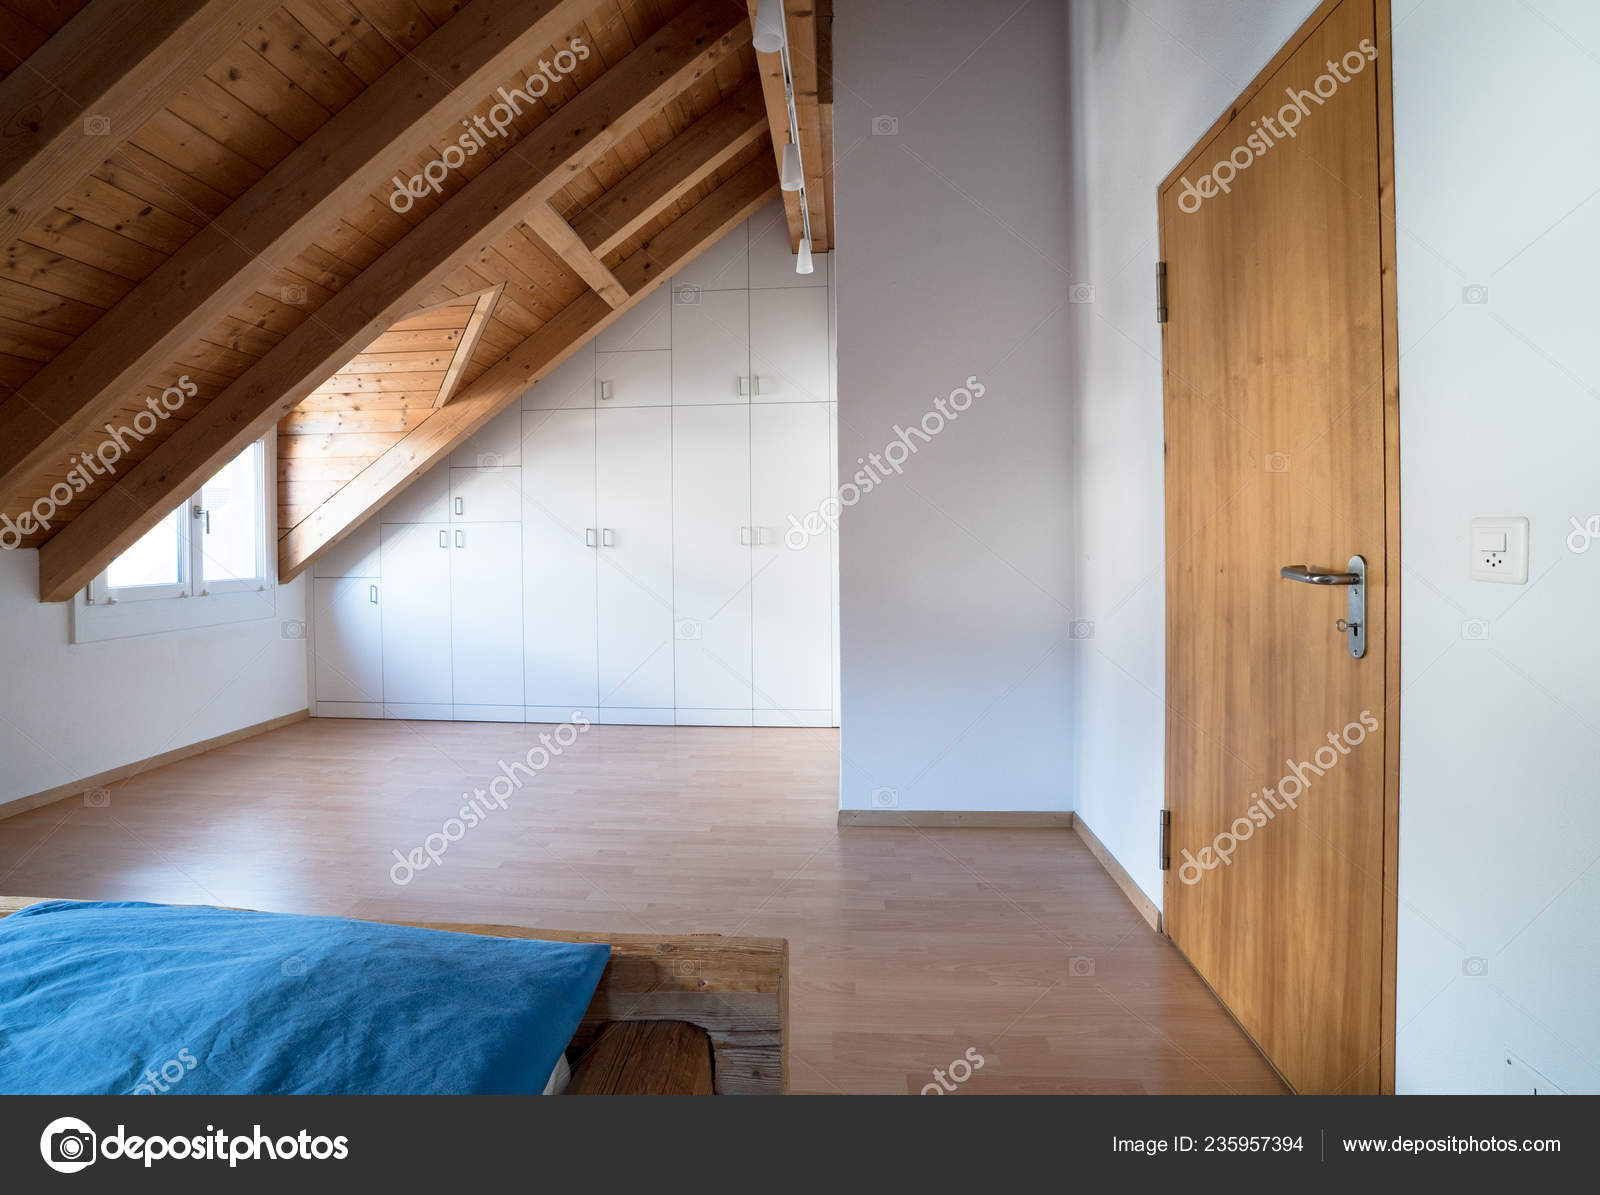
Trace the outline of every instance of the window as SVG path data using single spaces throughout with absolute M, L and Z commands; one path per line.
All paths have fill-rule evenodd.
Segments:
M 247 447 L 184 502 L 114 560 L 75 603 L 74 639 L 84 641 L 269 616 L 274 611 L 275 561 L 271 551 L 274 531 L 269 483 L 272 466 L 270 436 Z

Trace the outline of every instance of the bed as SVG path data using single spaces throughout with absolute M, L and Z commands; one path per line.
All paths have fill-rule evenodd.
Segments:
M 508 939 L 605 944 L 611 951 L 565 1053 L 572 1064 L 569 1094 L 699 1093 L 725 1094 L 779 1094 L 787 1091 L 787 941 L 780 939 L 695 935 L 598 934 L 490 924 L 379 922 L 373 924 Z M 0 919 L 51 898 L 0 896 Z

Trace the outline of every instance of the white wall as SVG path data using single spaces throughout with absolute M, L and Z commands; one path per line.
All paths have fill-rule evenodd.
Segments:
M 902 809 L 1069 809 L 1071 781 L 1069 677 L 1072 549 L 1070 425 L 1066 331 L 1069 288 L 1063 8 L 1050 2 L 1013 7 L 942 0 L 879 0 L 837 5 L 834 31 L 840 473 L 847 480 L 868 452 L 882 453 L 898 425 L 909 427 L 974 374 L 988 392 L 844 515 L 841 524 L 842 807 L 873 808 L 875 790 L 891 790 Z M 877 115 L 899 121 L 896 135 L 870 135 Z
M 38 552 L 32 549 L 0 552 L 0 804 L 307 708 L 307 656 L 304 636 L 285 638 L 283 622 L 304 620 L 304 584 L 298 579 L 277 591 L 275 614 L 262 620 L 76 645 L 69 643 L 69 605 L 38 602 Z
M 1499 1092 L 1508 1050 L 1567 1092 L 1600 1092 L 1600 718 L 1600 542 L 1580 555 L 1566 546 L 1571 522 L 1600 514 L 1600 307 L 1593 276 L 1600 259 L 1600 157 L 1593 122 L 1600 109 L 1600 10 L 1589 0 L 1543 0 L 1530 6 L 1492 0 L 1395 4 L 1395 101 L 1404 577 L 1397 1080 L 1400 1091 Z M 1531 518 L 1530 585 L 1475 584 L 1466 577 L 1470 518 L 1521 514 Z M 1487 285 L 1488 304 L 1463 304 L 1463 286 Z M 1464 622 L 1486 620 L 1487 639 L 1464 639 Z M 1487 975 L 1464 975 L 1466 958 L 1486 959 Z
M 1076 764 L 1077 812 L 1154 902 L 1162 903 L 1162 876 L 1156 865 L 1159 811 L 1164 804 L 1164 506 L 1161 341 L 1154 313 L 1154 269 L 1158 258 L 1156 186 L 1315 8 L 1315 0 L 1240 0 L 1199 6 L 1190 0 L 1081 0 L 1072 4 L 1066 74 L 1071 81 L 1073 265 L 1077 278 L 1094 286 L 1093 302 L 1073 305 L 1075 452 L 1069 468 L 1077 486 L 1077 586 L 1073 600 L 1096 631 L 1075 655 L 1076 707 L 1081 711 Z

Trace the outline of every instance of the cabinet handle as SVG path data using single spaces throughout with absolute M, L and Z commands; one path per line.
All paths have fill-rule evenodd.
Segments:
M 741 546 L 752 546 L 751 529 L 749 526 L 740 526 L 740 540 Z
M 456 541 L 456 548 L 464 548 L 464 530 L 457 529 L 455 533 Z
M 744 375 L 740 375 L 737 380 L 737 393 L 741 396 L 747 396 L 750 392 L 750 379 Z
M 751 394 L 757 396 L 761 394 L 760 380 L 759 375 L 752 375 L 751 382 Z
M 458 517 L 464 514 L 463 503 L 463 498 L 459 496 L 454 499 L 455 509 L 455 513 Z
M 599 384 L 600 392 L 599 396 L 601 400 L 610 400 L 613 396 L 612 382 L 609 380 L 602 380 Z
M 441 549 L 448 548 L 448 540 L 446 530 L 442 529 L 439 532 L 439 545 Z
M 615 540 L 613 530 L 609 528 L 602 528 L 602 546 L 607 547 L 611 547 L 615 546 Z
M 764 526 L 756 527 L 756 546 L 768 546 L 772 543 L 771 536 L 771 529 Z
M 597 546 L 596 537 L 596 533 L 594 528 L 585 528 L 585 541 L 586 547 L 592 548 Z
M 369 602 L 373 604 L 378 604 L 378 589 L 376 583 L 369 586 Z

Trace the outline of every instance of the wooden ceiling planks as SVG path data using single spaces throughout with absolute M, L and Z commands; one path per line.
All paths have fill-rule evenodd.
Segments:
M 184 379 L 193 396 L 87 491 L 23 541 L 41 547 L 41 597 L 63 599 L 79 576 L 135 532 L 141 504 L 159 505 L 240 428 L 280 419 L 280 514 L 289 529 L 330 500 L 439 412 L 459 420 L 448 386 L 465 397 L 528 349 L 600 320 L 590 303 L 616 313 L 656 280 L 657 241 L 673 244 L 706 217 L 700 206 L 766 179 L 773 149 L 757 122 L 728 120 L 729 100 L 751 94 L 757 66 L 741 11 L 716 0 L 590 0 L 572 5 L 516 0 L 524 15 L 562 7 L 554 33 L 511 54 L 456 107 L 440 101 L 434 131 L 407 141 L 381 184 L 345 189 L 345 201 L 294 227 L 244 290 L 215 302 L 217 287 L 194 283 L 195 316 L 150 331 L 164 345 L 124 371 L 122 393 L 103 393 L 96 415 L 116 422 L 138 416 L 147 396 Z M 37 387 L 54 375 L 96 377 L 80 345 L 150 294 L 170 304 L 169 287 L 150 287 L 187 247 L 215 241 L 218 220 L 359 101 L 452 23 L 512 6 L 505 0 L 284 0 L 192 71 L 188 84 L 66 186 L 48 211 L 0 247 L 0 429 L 11 416 L 8 389 Z M 675 19 L 716 7 L 743 31 L 620 123 L 613 102 L 618 68 Z M 467 220 L 456 248 L 427 223 L 510 152 L 536 183 L 516 219 Z M 71 460 L 104 441 L 99 420 L 72 435 L 45 429 L 60 458 L 34 453 L 33 470 L 8 469 L 0 447 L 0 514 L 15 516 L 47 494 Z M 82 5 L 75 0 L 0 0 L 0 75 L 18 58 L 41 54 Z M 438 370 L 452 328 L 392 321 L 405 304 L 471 299 L 491 287 L 501 296 L 464 337 Z M 495 130 L 432 190 L 391 203 L 395 182 L 421 172 L 467 128 Z M 566 135 L 586 150 L 565 160 L 541 150 L 536 131 L 571 109 Z M 551 82 L 512 113 L 496 103 L 541 70 Z M 266 361 L 329 361 L 303 384 Z M 429 266 L 401 270 L 393 250 L 422 245 Z M 340 339 L 370 339 L 372 320 L 388 329 L 356 356 Z M 719 109 L 726 125 L 682 139 Z M 262 206 L 261 222 L 285 221 L 281 203 Z M 92 12 L 126 0 L 91 0 Z M 281 406 L 267 395 L 283 385 Z
M 348 287 L 342 289 L 266 357 L 259 359 L 222 394 L 168 435 L 145 460 L 117 478 L 108 495 L 92 503 L 46 542 L 40 556 L 41 594 L 47 600 L 65 600 L 161 518 L 171 501 L 194 488 L 250 440 L 261 434 L 379 330 L 419 302 L 478 244 L 498 240 L 517 225 L 520 215 L 555 192 L 566 181 L 651 116 L 749 36 L 749 28 L 723 0 L 702 0 L 690 7 L 460 189 Z

